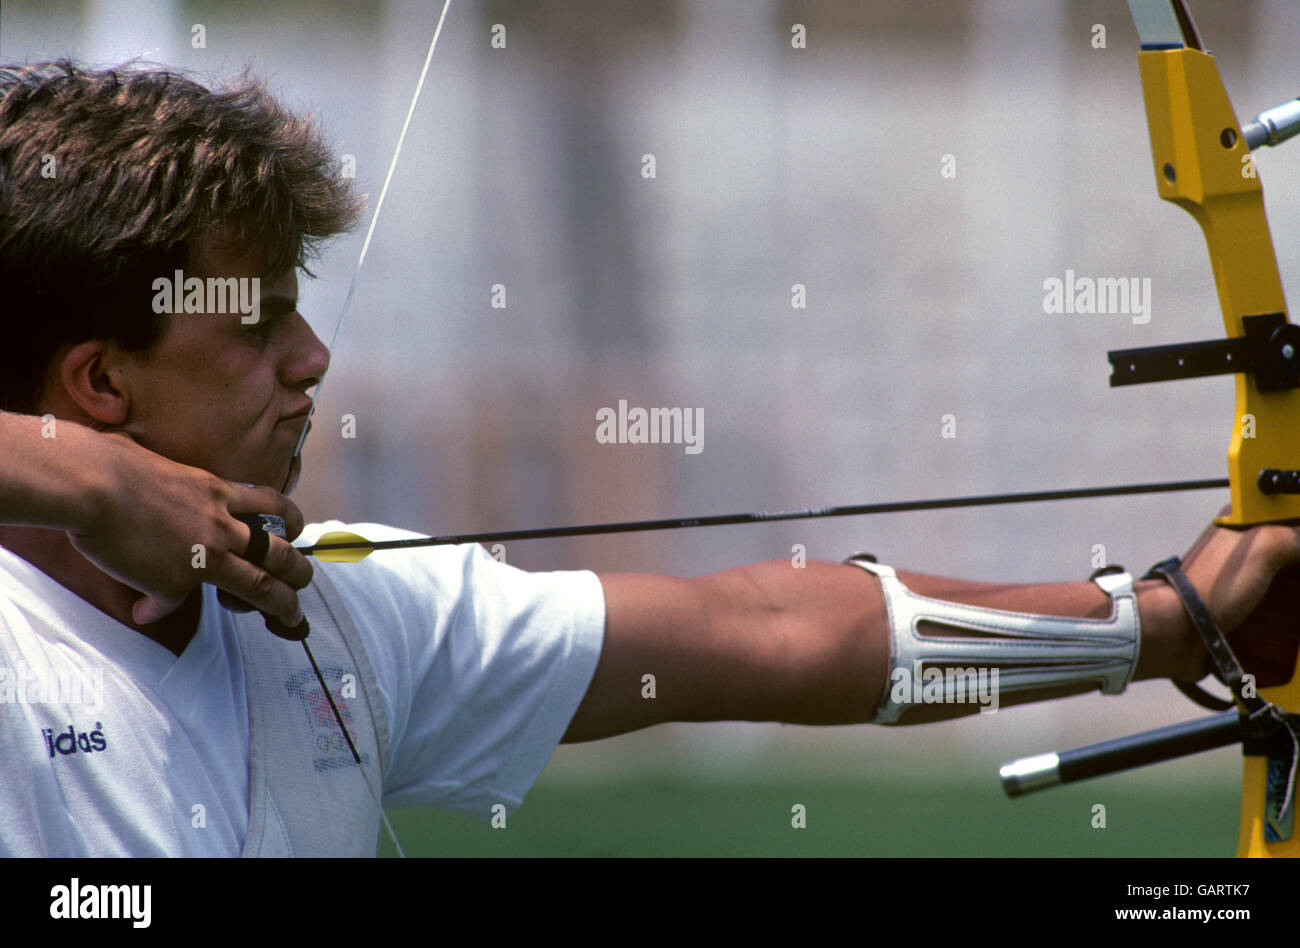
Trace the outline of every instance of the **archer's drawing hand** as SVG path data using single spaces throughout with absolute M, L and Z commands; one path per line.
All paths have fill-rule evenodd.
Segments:
M 296 591 L 305 587 L 312 577 L 312 563 L 287 542 L 301 533 L 304 520 L 299 510 L 288 498 L 269 487 L 253 487 L 224 480 L 204 470 L 176 463 L 134 443 L 122 433 L 86 433 L 87 469 L 97 471 L 81 527 L 67 531 L 73 546 L 104 572 L 144 594 L 133 606 L 132 617 L 140 625 L 156 622 L 177 609 L 196 586 L 207 581 L 293 626 L 302 618 Z M 269 513 L 284 518 L 289 539 L 272 536 L 262 568 L 243 559 L 251 537 L 250 527 L 236 519 L 236 514 Z

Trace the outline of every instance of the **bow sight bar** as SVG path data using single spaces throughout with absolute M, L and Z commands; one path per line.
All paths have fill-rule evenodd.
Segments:
M 1202 228 L 1210 255 L 1227 335 L 1225 339 L 1109 352 L 1113 386 L 1226 374 L 1236 375 L 1236 412 L 1228 458 L 1232 511 L 1217 523 L 1237 527 L 1300 519 L 1300 437 L 1295 436 L 1300 412 L 1300 326 L 1290 324 L 1251 149 L 1279 144 L 1300 132 L 1300 99 L 1257 114 L 1244 128 L 1239 126 L 1212 56 L 1204 48 L 1182 0 L 1128 0 L 1141 42 L 1139 61 L 1159 196 L 1188 210 Z M 1000 770 L 1004 789 L 1011 796 L 1233 744 L 1245 742 L 1239 856 L 1300 855 L 1300 842 L 1293 834 L 1295 772 L 1300 750 L 1300 718 L 1290 713 L 1300 706 L 1300 675 L 1294 673 L 1287 685 L 1260 690 L 1257 696 L 1241 689 L 1242 673 L 1223 675 L 1236 662 L 1217 628 L 1206 639 L 1213 655 L 1219 646 L 1232 662 L 1216 661 L 1219 676 L 1233 687 L 1240 709 L 1071 751 L 1041 755 L 1009 763 Z M 1194 624 L 1199 623 L 1193 606 L 1187 606 Z
M 1205 51 L 1181 0 L 1129 0 L 1143 50 L 1138 54 L 1159 196 L 1186 209 L 1202 227 L 1212 261 L 1227 337 L 1216 340 L 1109 352 L 1112 386 L 1236 373 L 1236 412 L 1229 458 L 1232 513 L 1218 521 L 1223 525 L 1242 526 L 1300 518 L 1300 440 L 1293 436 L 1300 411 L 1300 326 L 1290 324 L 1251 148 L 1277 144 L 1300 132 L 1300 99 L 1262 112 L 1241 131 L 1212 56 Z

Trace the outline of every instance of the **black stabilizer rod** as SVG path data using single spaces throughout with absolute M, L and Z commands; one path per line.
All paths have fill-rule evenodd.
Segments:
M 1012 797 L 1047 788 L 1219 748 L 1240 742 L 1242 737 L 1238 711 L 1234 710 L 1072 750 L 1038 755 L 1010 762 L 999 770 L 1004 791 Z

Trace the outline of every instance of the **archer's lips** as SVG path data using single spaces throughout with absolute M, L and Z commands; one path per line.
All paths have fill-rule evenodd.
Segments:
M 296 420 L 301 421 L 310 415 L 314 406 L 313 400 L 309 398 L 305 398 L 297 404 L 296 410 L 287 415 L 281 416 L 280 421 L 287 422 Z
M 298 415 L 287 417 L 278 422 L 277 426 L 283 426 L 287 427 L 294 433 L 296 437 L 301 437 L 304 431 L 310 432 L 312 424 L 310 420 L 310 413 L 305 412 Z

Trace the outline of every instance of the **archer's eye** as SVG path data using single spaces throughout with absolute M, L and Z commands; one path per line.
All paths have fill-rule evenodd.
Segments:
M 274 320 L 263 316 L 255 323 L 241 324 L 241 336 L 262 346 L 269 340 L 274 330 Z

